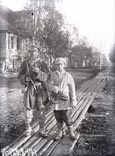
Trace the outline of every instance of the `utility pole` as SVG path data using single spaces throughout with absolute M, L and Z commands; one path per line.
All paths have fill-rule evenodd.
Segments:
M 32 44 L 34 45 L 35 44 L 35 40 L 36 30 L 36 10 L 35 5 L 36 1 L 33 1 L 32 13 L 33 23 L 33 31 Z
M 38 20 L 41 20 L 39 19 L 41 12 L 41 2 L 43 1 L 39 0 L 39 6 L 38 4 L 38 0 L 33 0 L 32 14 L 33 20 L 33 34 L 32 43 L 35 44 L 36 40 L 36 36 L 37 30 L 39 26 L 37 28 L 38 22 Z
M 100 33 L 100 69 L 102 69 L 102 52 L 101 41 L 102 37 L 101 39 L 101 31 Z

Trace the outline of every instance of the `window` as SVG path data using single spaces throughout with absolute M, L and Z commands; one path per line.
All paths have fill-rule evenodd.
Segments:
M 14 44 L 14 37 L 11 37 L 11 47 L 13 50 Z
M 8 36 L 8 49 L 10 49 L 10 36 Z
M 17 48 L 19 51 L 20 47 L 20 40 L 21 39 L 17 38 Z

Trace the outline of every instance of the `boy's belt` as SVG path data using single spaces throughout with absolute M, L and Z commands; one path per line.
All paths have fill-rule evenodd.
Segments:
M 69 101 L 68 97 L 64 95 L 57 93 L 59 94 L 53 93 L 52 92 L 51 97 L 54 101 L 59 101 L 57 100 L 64 101 Z

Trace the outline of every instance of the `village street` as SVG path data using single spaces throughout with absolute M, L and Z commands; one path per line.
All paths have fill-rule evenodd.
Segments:
M 114 7 L 114 1 L 103 1 L 89 0 L 85 1 L 75 0 L 21 0 L 20 1 L 12 0 L 12 4 L 9 0 L 0 0 L 0 156 L 65 156 L 115 156 L 115 60 L 114 23 L 114 15 L 115 11 Z M 71 76 L 67 76 L 67 82 L 65 78 L 66 74 L 60 72 L 56 79 L 56 85 L 54 80 L 50 80 L 54 87 L 51 86 L 51 94 L 53 95 L 47 94 L 50 99 L 45 100 L 43 104 L 48 101 L 45 114 L 46 120 L 44 126 L 40 120 L 40 115 L 43 115 L 44 110 L 41 104 L 41 100 L 40 96 L 45 96 L 43 89 L 50 92 L 47 87 L 51 82 L 47 82 L 42 85 L 42 81 L 52 78 L 49 72 L 58 69 L 59 65 L 59 71 L 65 67 L 67 72 L 69 72 L 72 76 L 75 82 L 76 94 L 76 107 L 72 106 L 70 117 L 72 125 L 68 123 L 60 124 L 57 123 L 55 109 L 63 110 L 61 109 L 64 104 L 64 115 L 66 108 L 71 109 L 67 106 L 74 103 L 75 92 L 73 91 L 74 85 L 72 81 Z M 62 138 L 56 141 L 55 136 L 60 127 L 63 132 Z M 48 132 L 48 137 L 45 138 L 40 135 L 41 126 Z M 31 109 L 29 105 L 34 108 L 32 100 L 35 99 L 35 108 L 32 112 L 25 109 Z M 70 137 L 74 127 L 76 137 Z M 31 135 L 24 135 L 32 129 Z M 21 86 L 18 77 L 24 86 Z M 38 108 L 41 108 L 39 113 Z M 34 118 L 30 121 L 32 116 Z M 57 61 L 59 59 L 61 63 Z
M 81 133 L 80 137 L 72 153 L 72 156 L 105 156 L 114 156 L 115 154 L 115 108 L 114 104 L 115 102 L 114 98 L 115 92 L 115 78 L 114 68 L 111 67 L 99 74 L 105 75 L 107 79 L 107 83 L 105 88 L 104 89 L 100 95 L 99 93 L 95 99 L 94 98 L 93 105 L 95 106 L 95 110 L 91 111 L 88 112 L 85 119 L 79 127 L 78 131 Z M 25 115 L 23 103 L 23 95 L 21 91 L 21 87 L 17 79 L 6 79 L 1 78 L 0 81 L 0 135 L 0 148 L 2 148 L 7 145 L 24 131 L 25 127 L 24 126 L 25 118 L 24 120 Z M 81 84 L 92 76 L 92 74 L 91 73 L 79 72 L 71 71 L 74 77 L 78 89 Z

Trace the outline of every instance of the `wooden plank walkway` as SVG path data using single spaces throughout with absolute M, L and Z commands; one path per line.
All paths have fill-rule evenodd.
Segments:
M 28 156 L 30 152 L 33 156 L 57 156 L 61 154 L 62 155 L 70 153 L 72 149 L 76 143 L 79 137 L 79 135 L 78 135 L 76 140 L 75 141 L 71 141 L 67 135 L 66 133 L 67 131 L 66 127 L 64 124 L 63 130 L 65 133 L 65 135 L 63 139 L 56 141 L 53 140 L 51 136 L 55 133 L 57 127 L 56 126 L 56 121 L 55 119 L 52 111 L 51 111 L 47 113 L 46 118 L 47 118 L 45 126 L 48 133 L 50 137 L 47 138 L 47 139 L 40 137 L 38 133 L 39 129 L 39 126 L 38 121 L 35 122 L 32 127 L 33 132 L 31 137 L 24 137 L 24 133 L 20 136 L 13 142 L 8 146 L 2 149 L 2 155 L 5 156 L 12 156 L 16 155 L 17 156 L 19 155 L 24 156 Z M 83 84 L 82 85 L 80 89 L 76 92 L 77 98 L 77 106 L 72 112 L 72 118 L 74 125 L 74 126 L 76 130 L 83 119 L 84 119 L 88 109 L 92 103 L 98 92 L 99 95 L 106 82 L 105 76 L 101 75 L 98 75 L 98 76 L 91 80 L 89 80 Z M 64 150 L 65 148 L 65 152 Z

